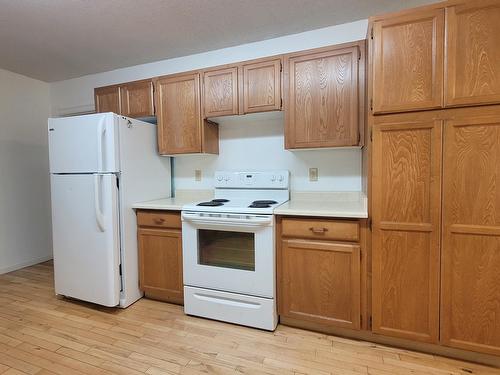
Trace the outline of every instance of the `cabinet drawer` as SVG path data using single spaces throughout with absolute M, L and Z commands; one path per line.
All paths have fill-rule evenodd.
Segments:
M 181 218 L 179 212 L 151 211 L 137 211 L 137 225 L 142 227 L 143 226 L 153 227 L 172 228 L 181 228 Z
M 282 236 L 309 238 L 331 240 L 359 241 L 359 224 L 357 221 L 341 220 L 328 220 L 286 218 L 282 220 Z

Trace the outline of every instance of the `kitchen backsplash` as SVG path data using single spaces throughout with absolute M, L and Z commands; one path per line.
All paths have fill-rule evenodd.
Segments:
M 361 150 L 357 148 L 294 151 L 288 151 L 284 149 L 284 114 L 279 112 L 232 117 L 218 118 L 220 136 L 219 155 L 188 155 L 176 157 L 174 161 L 174 188 L 180 190 L 189 189 L 213 189 L 213 174 L 217 170 L 266 169 L 288 169 L 291 174 L 291 189 L 301 191 L 361 191 Z M 318 168 L 318 181 L 309 181 L 309 168 Z M 201 170 L 201 181 L 195 181 L 195 170 Z

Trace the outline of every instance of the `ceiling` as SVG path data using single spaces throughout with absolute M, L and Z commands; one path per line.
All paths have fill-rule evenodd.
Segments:
M 0 67 L 5 69 L 48 82 L 56 81 L 164 59 L 192 54 L 285 35 L 366 18 L 371 15 L 432 2 L 432 0 L 0 0 Z

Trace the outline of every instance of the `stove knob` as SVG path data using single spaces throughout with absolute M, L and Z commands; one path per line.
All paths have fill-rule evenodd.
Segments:
M 276 181 L 276 177 L 274 174 L 271 178 L 271 181 L 274 182 Z
M 217 178 L 217 181 L 221 182 L 223 180 L 223 176 L 219 175 Z
M 284 180 L 284 176 L 280 175 L 279 178 L 279 182 L 283 182 Z

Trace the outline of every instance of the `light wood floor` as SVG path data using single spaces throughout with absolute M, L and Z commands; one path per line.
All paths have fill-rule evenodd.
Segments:
M 398 374 L 499 374 L 500 370 L 440 357 L 391 348 L 365 342 L 354 341 L 282 326 L 273 333 L 185 316 L 181 307 L 144 299 L 125 310 L 99 308 L 85 304 L 56 298 L 54 294 L 52 264 L 46 263 L 0 276 L 0 374 L 18 374 L 190 374 L 210 373 L 219 374 L 371 374 L 375 375 Z

